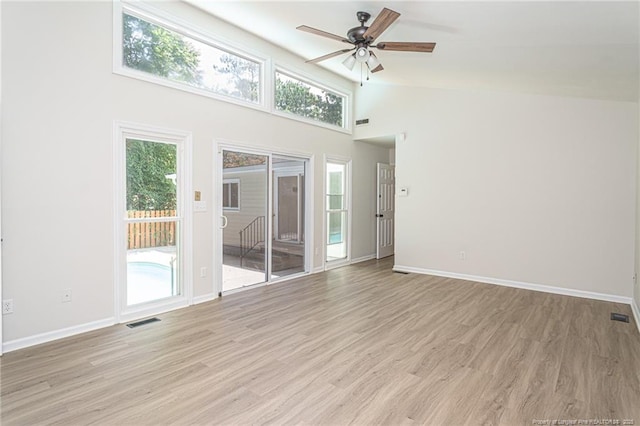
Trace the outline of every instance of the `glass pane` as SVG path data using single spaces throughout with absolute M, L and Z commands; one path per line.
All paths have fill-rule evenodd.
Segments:
M 328 178 L 328 186 L 329 190 L 328 193 L 334 195 L 339 195 L 344 194 L 343 181 L 343 170 L 338 170 L 336 171 L 329 171 Z M 336 168 L 336 166 L 343 167 L 339 165 L 333 165 L 329 168 Z
M 255 103 L 259 103 L 261 67 L 260 63 L 244 58 L 131 15 L 124 13 L 123 18 L 123 66 L 194 87 Z
M 234 208 L 238 208 L 239 206 L 239 187 L 238 183 L 231 183 L 230 186 L 230 197 L 231 201 L 230 203 L 230 207 Z
M 177 145 L 129 139 L 126 142 L 126 199 L 127 217 L 132 218 L 157 217 L 176 217 L 177 199 Z
M 307 118 L 338 126 L 343 128 L 343 112 L 344 96 L 333 93 L 312 85 L 282 73 L 276 71 L 275 105 L 276 109 Z
M 165 222 L 136 222 L 127 224 L 127 305 L 133 305 L 179 295 L 180 291 L 180 284 L 178 278 L 177 230 L 178 226 L 176 221 L 169 221 Z
M 344 196 L 340 195 L 328 195 L 327 198 L 327 205 L 329 210 L 340 210 L 344 208 Z
M 226 208 L 230 206 L 230 184 L 226 183 L 224 184 L 223 185 L 223 208 Z
M 347 254 L 346 249 L 346 212 L 327 212 L 327 219 L 328 226 L 327 233 L 327 261 L 342 259 L 346 258 Z
M 225 150 L 223 154 L 223 179 L 230 181 L 230 204 L 242 205 L 242 210 L 227 210 L 223 213 L 226 218 L 227 225 L 223 230 L 223 292 L 259 283 L 266 282 L 266 241 L 267 225 L 266 221 L 267 207 L 267 177 L 268 157 L 264 156 Z M 236 191 L 232 190 L 235 184 Z
M 304 183 L 305 165 L 304 161 L 287 158 L 274 157 L 272 160 L 274 177 L 273 204 L 274 220 L 272 242 L 272 277 L 280 277 L 305 271 L 304 213 L 305 191 Z

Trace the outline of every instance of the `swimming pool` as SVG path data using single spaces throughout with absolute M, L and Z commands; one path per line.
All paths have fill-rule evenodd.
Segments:
M 178 289 L 175 269 L 168 265 L 151 262 L 127 262 L 127 305 L 132 305 L 170 297 L 178 294 Z

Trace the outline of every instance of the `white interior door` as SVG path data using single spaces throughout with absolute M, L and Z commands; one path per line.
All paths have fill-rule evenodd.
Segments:
M 377 163 L 377 207 L 376 211 L 377 225 L 377 250 L 376 255 L 377 259 L 383 258 L 394 254 L 394 213 L 395 191 L 394 166 L 387 164 Z

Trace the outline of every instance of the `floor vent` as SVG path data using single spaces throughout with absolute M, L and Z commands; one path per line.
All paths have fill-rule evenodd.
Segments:
M 615 313 L 611 313 L 611 320 L 618 321 L 622 322 L 629 323 L 629 316 L 625 314 Z
M 160 319 L 153 317 L 155 318 L 151 318 L 135 322 L 127 324 L 126 323 L 127 327 L 132 328 L 138 327 L 144 325 L 155 322 L 160 321 Z
M 410 274 L 407 272 L 394 270 L 393 272 L 401 274 Z

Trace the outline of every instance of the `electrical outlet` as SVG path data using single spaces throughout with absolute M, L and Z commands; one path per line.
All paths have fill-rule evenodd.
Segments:
M 2 314 L 9 314 L 13 313 L 13 301 L 12 299 L 2 300 Z
M 62 291 L 61 300 L 62 303 L 71 302 L 72 298 L 72 291 L 69 287 L 68 289 L 65 289 Z
M 206 277 L 207 269 L 206 267 L 201 267 L 200 270 L 200 277 L 202 278 Z
M 466 252 L 464 251 L 460 251 L 459 254 L 459 259 L 463 261 L 466 260 Z

